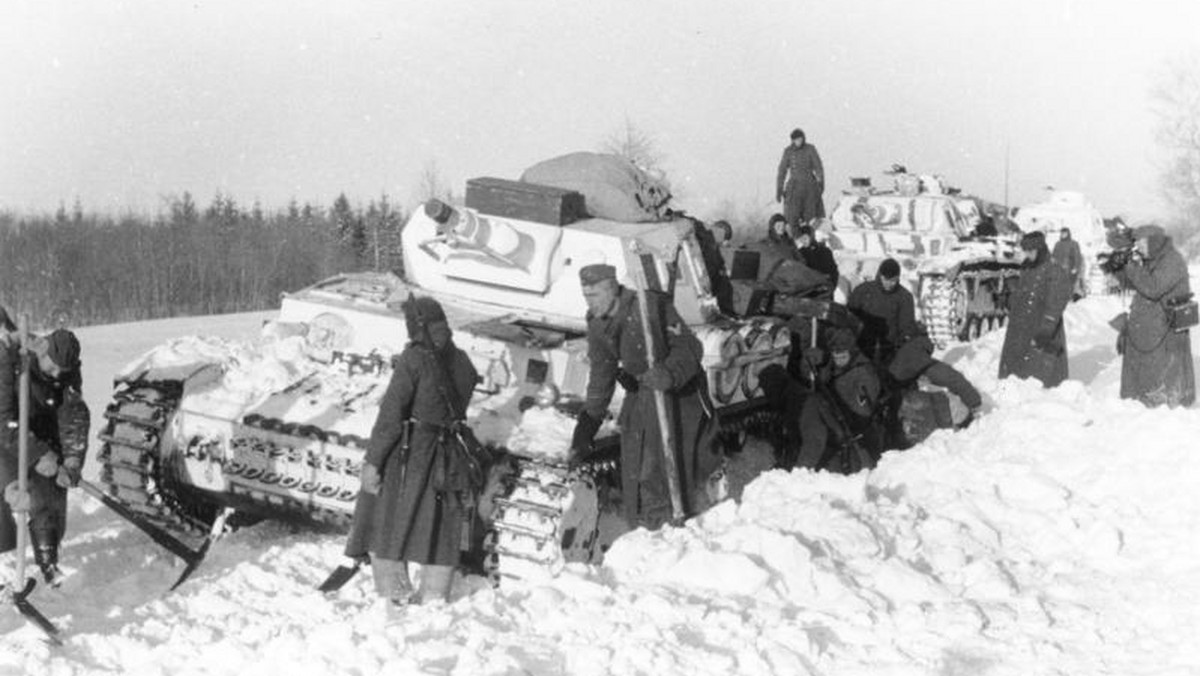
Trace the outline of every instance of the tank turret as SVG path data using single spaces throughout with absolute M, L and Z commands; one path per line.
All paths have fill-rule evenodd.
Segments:
M 860 186 L 846 190 L 835 206 L 823 230 L 848 287 L 873 277 L 881 260 L 894 257 L 901 265 L 903 282 L 914 294 L 920 316 L 936 345 L 943 346 L 955 340 L 969 340 L 1003 325 L 1005 314 L 1003 299 L 1008 281 L 1019 273 L 1020 257 L 1015 238 L 1006 236 L 979 236 L 977 229 L 982 219 L 974 200 L 964 197 L 937 175 L 916 175 L 897 165 L 890 173 L 895 181 L 893 190 L 863 192 Z

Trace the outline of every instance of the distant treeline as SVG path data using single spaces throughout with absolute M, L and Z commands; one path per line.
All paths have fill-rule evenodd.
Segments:
M 294 202 L 278 213 L 266 213 L 256 205 L 246 209 L 219 193 L 208 206 L 200 209 L 186 193 L 170 200 L 164 213 L 154 217 L 129 215 L 117 218 L 85 214 L 78 204 L 72 211 L 62 208 L 53 216 L 26 217 L 0 212 L 0 303 L 14 316 L 27 311 L 35 328 L 111 323 L 178 316 L 216 314 L 277 308 L 281 292 L 295 290 L 335 273 L 375 269 L 401 272 L 400 231 L 406 217 L 383 196 L 366 207 L 352 207 L 343 194 L 329 208 Z

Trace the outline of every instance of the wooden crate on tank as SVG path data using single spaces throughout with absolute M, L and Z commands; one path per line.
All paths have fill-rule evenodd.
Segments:
M 488 177 L 468 179 L 465 199 L 466 207 L 477 209 L 480 213 L 553 225 L 565 225 L 586 218 L 583 194 L 578 192 L 545 185 Z

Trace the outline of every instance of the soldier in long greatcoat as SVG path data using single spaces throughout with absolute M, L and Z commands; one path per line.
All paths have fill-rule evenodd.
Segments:
M 1195 401 L 1195 381 L 1189 331 L 1175 331 L 1168 326 L 1166 304 L 1175 299 L 1187 297 L 1190 293 L 1187 265 L 1182 256 L 1172 245 L 1164 230 L 1157 225 L 1145 225 L 1134 230 L 1136 245 L 1141 256 L 1117 272 L 1118 280 L 1135 291 L 1121 343 L 1123 355 L 1120 397 L 1140 400 L 1148 406 L 1189 406 Z
M 800 223 L 826 217 L 822 196 L 825 180 L 822 161 L 816 147 L 807 143 L 803 130 L 796 129 L 791 132 L 791 142 L 784 150 L 777 170 L 776 199 L 784 205 L 785 216 L 791 232 L 795 232 Z
M 377 592 L 399 606 L 413 599 L 406 564 L 411 561 L 422 565 L 421 602 L 448 596 L 453 569 L 459 562 L 462 529 L 475 495 L 482 488 L 482 468 L 459 438 L 465 433 L 464 418 L 478 375 L 466 353 L 454 346 L 442 307 L 433 299 L 420 297 L 404 304 L 410 344 L 392 361 L 392 377 L 380 404 L 361 473 L 362 488 L 346 552 L 353 557 L 369 551 Z
M 1071 277 L 1073 292 L 1073 298 L 1078 299 L 1084 295 L 1084 259 L 1078 242 L 1073 239 L 1069 228 L 1061 228 L 1059 240 L 1055 244 L 1051 256 L 1053 262 L 1068 271 Z
M 1068 272 L 1052 262 L 1044 234 L 1040 232 L 1031 232 L 1023 236 L 1020 245 L 1026 256 L 1020 276 L 1012 285 L 1008 301 L 1007 327 L 999 367 L 999 377 L 1013 376 L 1040 379 L 1045 387 L 1055 387 L 1068 377 L 1068 361 L 1063 314 L 1071 299 L 1072 283 Z
M 573 455 L 586 455 L 604 417 L 618 382 L 627 390 L 618 420 L 621 430 L 621 474 L 624 514 L 630 524 L 655 529 L 668 521 L 673 514 L 654 394 L 655 389 L 664 393 L 685 512 L 688 517 L 705 509 L 705 481 L 718 468 L 720 459 L 715 442 L 717 428 L 701 362 L 702 346 L 664 295 L 650 292 L 650 319 L 656 365 L 649 369 L 637 294 L 618 285 L 613 266 L 598 264 L 582 268 L 580 275 L 588 310 L 588 352 L 590 367 L 586 403 L 579 416 L 572 444 Z

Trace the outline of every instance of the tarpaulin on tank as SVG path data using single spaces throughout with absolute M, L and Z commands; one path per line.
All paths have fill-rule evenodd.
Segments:
M 593 217 L 626 222 L 643 222 L 663 220 L 670 195 L 669 189 L 663 181 L 653 177 L 627 159 L 617 155 L 586 152 L 576 152 L 547 160 L 530 167 L 521 175 L 520 180 L 583 193 L 586 211 Z

